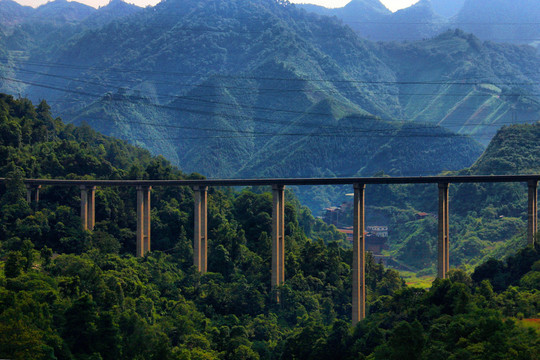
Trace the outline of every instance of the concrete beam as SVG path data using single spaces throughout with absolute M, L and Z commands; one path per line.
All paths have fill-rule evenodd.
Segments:
M 444 279 L 449 269 L 449 210 L 448 195 L 449 183 L 438 183 L 439 193 L 438 220 L 438 262 L 437 267 L 438 269 L 437 276 Z
M 273 201 L 272 224 L 272 274 L 271 281 L 272 289 L 280 285 L 284 282 L 284 205 L 284 185 L 274 185 L 272 188 Z M 276 301 L 279 302 L 279 293 L 276 293 Z
M 26 184 L 27 194 L 26 192 L 27 197 L 27 201 L 30 205 L 33 202 L 35 202 L 34 207 L 35 211 L 36 209 L 37 211 L 40 198 L 40 193 L 41 185 L 30 184 Z
M 280 260 L 280 280 L 279 285 L 283 284 L 285 281 L 285 232 L 284 227 L 285 223 L 284 219 L 285 211 L 285 205 L 284 188 L 283 186 L 279 192 L 278 190 L 280 199 L 279 200 L 280 206 L 279 223 L 280 239 L 279 243 L 280 247 L 280 252 L 279 256 Z
M 528 226 L 527 239 L 528 245 L 533 246 L 536 240 L 538 230 L 537 225 L 538 220 L 537 199 L 537 187 L 538 183 L 535 179 L 528 182 Z
M 87 222 L 88 220 L 88 230 L 94 230 L 95 222 L 95 196 L 96 186 L 90 186 L 89 185 L 87 194 L 88 194 L 87 200 L 88 208 L 87 213 L 88 217 Z
M 83 185 L 80 186 L 81 194 L 81 223 L 84 230 L 93 230 L 95 223 L 95 194 L 96 186 L 89 186 Z
M 27 201 L 30 205 L 32 202 L 32 190 L 33 186 L 28 184 L 26 184 L 26 191 L 27 189 L 26 196 Z
M 353 253 L 352 276 L 352 325 L 354 326 L 360 321 L 364 319 L 366 314 L 365 311 L 365 235 L 364 231 L 365 227 L 365 184 L 354 184 L 354 202 L 353 225 Z
M 88 187 L 84 185 L 80 186 L 81 194 L 81 221 L 83 230 L 88 230 Z
M 152 186 L 144 187 L 144 253 L 151 252 L 151 205 L 150 198 Z
M 137 216 L 136 253 L 136 257 L 142 257 L 151 250 L 150 243 L 150 232 L 151 218 L 150 195 L 152 187 L 150 186 L 137 186 Z
M 207 193 L 208 187 L 204 186 L 196 186 L 193 188 L 194 192 L 194 264 L 200 273 L 207 273 L 207 255 L 208 251 L 207 230 Z

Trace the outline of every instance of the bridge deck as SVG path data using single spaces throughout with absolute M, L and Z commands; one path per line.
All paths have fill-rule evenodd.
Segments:
M 483 175 L 479 176 L 436 176 L 414 177 L 357 177 L 335 178 L 302 178 L 248 179 L 208 179 L 186 180 L 76 180 L 54 179 L 24 179 L 25 184 L 65 186 L 78 186 L 82 185 L 91 186 L 257 186 L 280 185 L 298 186 L 303 185 L 341 185 L 364 184 L 414 184 L 447 183 L 495 183 L 540 181 L 540 175 Z M 5 178 L 0 178 L 0 183 L 5 181 Z

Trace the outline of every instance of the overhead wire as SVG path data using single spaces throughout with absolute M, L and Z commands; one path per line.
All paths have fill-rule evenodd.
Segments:
M 236 114 L 220 113 L 202 110 L 184 108 L 180 108 L 172 106 L 148 103 L 143 105 L 166 109 L 213 116 L 217 116 L 237 118 L 246 118 L 246 116 Z M 330 127 L 324 124 L 302 123 L 296 124 L 286 121 L 257 117 L 250 117 L 250 119 L 270 123 L 292 126 L 297 126 L 316 125 L 318 130 Z M 99 97 L 101 95 L 74 90 L 60 88 L 32 82 L 27 82 L 20 80 L 8 78 L 0 76 L 0 78 L 6 79 L 10 81 L 15 81 L 65 92 Z M 263 133 L 245 132 L 241 130 L 222 130 L 213 128 L 193 127 L 182 126 L 183 129 L 190 130 L 212 131 L 216 132 L 220 131 L 232 133 L 244 133 L 254 135 L 261 135 L 268 136 L 277 135 L 280 133 Z M 371 116 L 364 116 L 352 113 L 352 117 L 374 120 L 390 123 L 396 123 L 391 119 L 384 119 Z M 158 124 L 150 122 L 142 122 L 130 121 L 131 124 L 145 125 L 163 127 L 177 127 L 169 124 Z M 365 129 L 359 129 L 355 127 L 350 127 L 338 126 L 344 131 L 365 131 Z M 462 124 L 461 127 L 466 126 L 480 126 L 485 124 L 478 123 L 473 124 Z M 113 98 L 111 101 L 129 101 L 129 98 L 121 100 Z M 322 113 L 317 114 L 327 116 L 331 114 Z M 146 98 L 134 97 L 140 100 Z M 440 126 L 432 126 L 437 129 Z M 96 114 L 91 116 L 96 118 Z M 381 131 L 379 128 L 375 131 Z M 304 113 L 299 112 L 300 115 Z M 293 135 L 300 135 L 296 133 Z M 385 128 L 383 131 L 387 131 Z M 425 127 L 420 127 L 424 129 Z
M 341 79 L 302 77 L 291 78 L 256 76 L 222 74 L 214 73 L 210 73 L 204 76 L 229 79 L 280 81 L 303 82 L 321 82 L 346 83 L 376 85 L 458 85 L 463 86 L 476 85 L 480 85 L 484 83 L 479 81 L 468 81 L 472 78 L 450 81 L 446 80 L 426 81 L 405 81 L 377 80 Z M 43 62 L 40 66 L 94 70 L 101 70 L 119 73 L 121 72 L 128 73 L 157 74 L 169 76 L 183 76 L 192 77 L 199 74 L 171 71 L 143 70 L 138 69 L 113 68 L 108 68 L 88 66 L 85 67 L 61 63 L 51 63 Z M 491 85 L 518 86 L 540 85 L 540 81 L 528 82 L 490 82 Z M 10 59 L 0 57 L 0 60 L 8 60 Z
M 335 136 L 348 137 L 353 136 L 358 137 L 358 132 L 367 132 L 366 129 L 348 128 L 341 126 L 339 128 L 342 132 L 334 133 L 319 133 L 315 134 L 311 133 L 285 133 L 246 131 L 242 130 L 222 129 L 198 127 L 186 126 L 179 126 L 168 124 L 158 124 L 151 122 L 139 122 L 131 120 L 129 121 L 122 120 L 117 122 L 124 123 L 144 125 L 159 127 L 176 128 L 186 130 L 208 131 L 220 133 L 245 134 L 241 136 L 260 137 L 285 136 L 320 136 L 320 137 Z M 175 110 L 200 113 L 204 113 L 208 115 L 228 117 L 239 117 L 235 114 L 219 114 L 212 112 L 207 112 L 197 111 L 190 109 L 180 109 L 163 105 L 147 104 L 147 105 L 163 107 Z M 371 129 L 367 131 L 376 132 L 387 132 L 391 131 L 395 132 L 401 129 Z M 408 134 L 407 136 L 435 136 L 432 134 Z M 48 86 L 48 88 L 53 88 L 61 91 L 74 92 L 70 90 L 52 87 Z M 435 128 L 439 128 L 439 126 L 428 126 L 419 127 L 418 129 L 425 129 L 430 127 Z M 75 91 L 79 94 L 90 95 L 98 95 L 85 92 Z M 321 124 L 314 124 L 320 129 L 327 127 Z M 288 122 L 284 122 L 285 125 L 294 126 L 300 124 L 291 124 Z M 466 126 L 475 126 L 484 124 L 466 124 Z M 277 122 L 274 120 L 266 119 L 262 119 L 268 122 Z M 368 117 L 369 119 L 385 121 L 385 120 Z M 449 134 L 443 136 L 455 136 L 455 134 Z M 302 122 L 301 126 L 309 125 Z M 92 115 L 92 118 L 99 118 L 95 115 Z M 175 138 L 178 140 L 190 138 Z M 259 117 L 253 120 L 261 120 Z M 395 134 L 383 136 L 395 136 Z M 162 138 L 156 140 L 164 140 L 163 136 Z M 33 85 L 41 86 L 34 83 Z M 460 125 L 461 129 L 464 126 Z

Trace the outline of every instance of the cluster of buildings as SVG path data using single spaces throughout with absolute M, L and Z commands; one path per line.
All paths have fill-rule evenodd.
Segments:
M 351 213 L 353 205 L 352 202 L 344 202 L 341 206 L 325 208 L 323 213 L 322 220 L 329 224 L 335 225 L 340 232 L 346 235 L 348 241 L 352 242 L 353 236 L 353 228 L 350 224 L 350 219 L 347 215 Z M 382 251 L 388 249 L 388 226 L 384 225 L 370 225 L 365 227 L 365 244 L 366 250 L 371 252 L 375 255 L 382 255 Z M 420 220 L 428 217 L 432 217 L 436 218 L 437 216 L 433 214 L 424 212 L 418 212 L 415 216 L 416 220 Z
M 388 248 L 387 242 L 388 238 L 388 226 L 367 226 L 364 234 L 365 236 L 365 249 L 371 252 L 375 255 L 381 255 L 383 250 L 387 250 Z M 345 227 L 341 228 L 338 228 L 338 231 L 346 235 L 347 241 L 352 242 L 353 240 L 353 227 Z
M 345 213 L 352 211 L 352 203 L 346 202 L 338 207 L 332 207 L 326 208 L 322 217 L 323 221 L 329 224 L 333 224 L 337 227 L 338 231 L 346 235 L 348 241 L 352 242 L 353 238 L 353 226 L 346 226 L 344 223 L 346 219 Z M 378 225 L 366 226 L 365 233 L 365 246 L 366 250 L 371 252 L 375 255 L 381 255 L 383 250 L 387 250 L 388 248 L 387 242 L 388 238 L 388 226 Z

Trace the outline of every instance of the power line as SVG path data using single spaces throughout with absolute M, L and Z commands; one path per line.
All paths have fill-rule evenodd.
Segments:
M 239 80 L 237 79 L 252 80 L 285 81 L 298 82 L 321 82 L 344 83 L 364 84 L 375 85 L 458 85 L 462 86 L 471 85 L 481 85 L 485 82 L 475 81 L 468 81 L 472 78 L 450 81 L 445 80 L 425 81 L 390 81 L 358 80 L 352 79 L 348 80 L 342 79 L 294 77 L 294 78 L 269 77 L 238 75 L 230 75 L 214 73 L 210 73 L 204 76 L 212 77 Z M 82 66 L 58 63 L 37 63 L 23 62 L 34 65 L 53 67 L 82 69 L 95 70 L 102 70 L 110 72 L 125 73 L 157 74 L 170 76 L 174 75 L 192 77 L 198 75 L 193 73 L 187 73 L 171 71 L 142 70 L 119 68 L 87 67 Z M 523 86 L 536 85 L 540 85 L 540 82 L 490 82 L 491 85 Z M 9 59 L 0 57 L 0 59 L 8 61 Z
M 243 133 L 251 135 L 270 136 L 275 136 L 281 133 L 271 133 L 235 130 L 195 127 L 179 126 L 168 124 L 157 124 L 148 122 L 124 121 L 119 121 L 126 123 L 161 127 L 176 128 L 187 130 L 193 130 L 234 133 Z M 245 118 L 245 116 L 234 114 L 218 113 L 200 110 L 188 109 L 148 103 L 144 105 L 172 110 L 189 112 L 213 116 L 218 116 L 238 118 Z M 273 120 L 271 119 L 256 117 L 248 117 L 252 120 L 262 121 L 268 123 L 280 124 L 290 126 L 303 127 L 313 125 L 320 129 L 328 128 L 330 126 L 324 124 L 294 123 Z M 82 94 L 88 96 L 100 96 L 86 92 L 76 91 L 70 90 L 34 83 L 28 83 L 34 86 L 42 86 L 47 88 L 70 93 Z M 352 114 L 352 117 L 362 118 L 372 120 L 390 123 L 395 123 L 395 121 L 382 119 L 371 116 L 365 116 Z M 340 126 L 339 129 L 356 132 L 361 131 L 367 131 L 362 129 Z M 4 77 L 0 77 L 12 81 L 27 83 L 29 82 Z M 120 101 L 133 102 L 129 99 L 123 98 L 122 100 L 114 99 L 111 101 Z M 467 126 L 481 126 L 485 124 L 469 124 Z M 388 131 L 385 129 L 377 129 L 374 131 Z M 138 96 L 138 100 L 147 100 Z M 100 118 L 92 114 L 91 118 Z M 459 127 L 465 126 L 460 123 Z M 295 136 L 302 134 L 294 133 Z M 435 126 L 432 128 L 439 128 L 439 126 Z M 422 130 L 427 127 L 421 127 Z
M 150 81 L 144 80 L 157 85 L 177 85 L 196 88 L 200 87 L 204 88 L 238 90 L 245 90 L 250 91 L 243 94 L 250 94 L 254 91 L 271 92 L 276 92 L 280 93 L 289 92 L 306 92 L 310 93 L 317 92 L 340 94 L 339 91 L 332 89 L 290 89 L 268 88 L 246 87 L 223 85 L 213 85 L 194 83 L 167 82 L 155 81 Z M 501 93 L 489 92 L 484 94 L 478 93 L 412 93 L 402 92 L 398 90 L 398 93 L 378 92 L 369 91 L 369 95 L 404 96 L 418 96 L 429 97 L 436 96 L 459 97 L 463 96 L 484 97 L 490 97 L 502 95 L 505 96 L 540 96 L 540 94 L 534 93 L 519 94 L 517 93 Z M 14 66 L 7 66 L 22 72 L 56 78 L 108 88 L 114 86 L 118 89 L 123 89 L 122 86 L 113 85 L 110 83 L 89 81 L 60 75 L 41 72 L 18 68 Z M 167 99 L 189 99 L 194 100 L 195 98 L 186 96 L 174 95 L 168 95 L 156 94 L 158 98 Z M 219 93 L 212 95 L 204 95 L 204 97 L 220 97 Z M 273 111 L 280 111 L 276 109 L 270 109 Z M 201 95 L 196 99 L 202 99 Z

